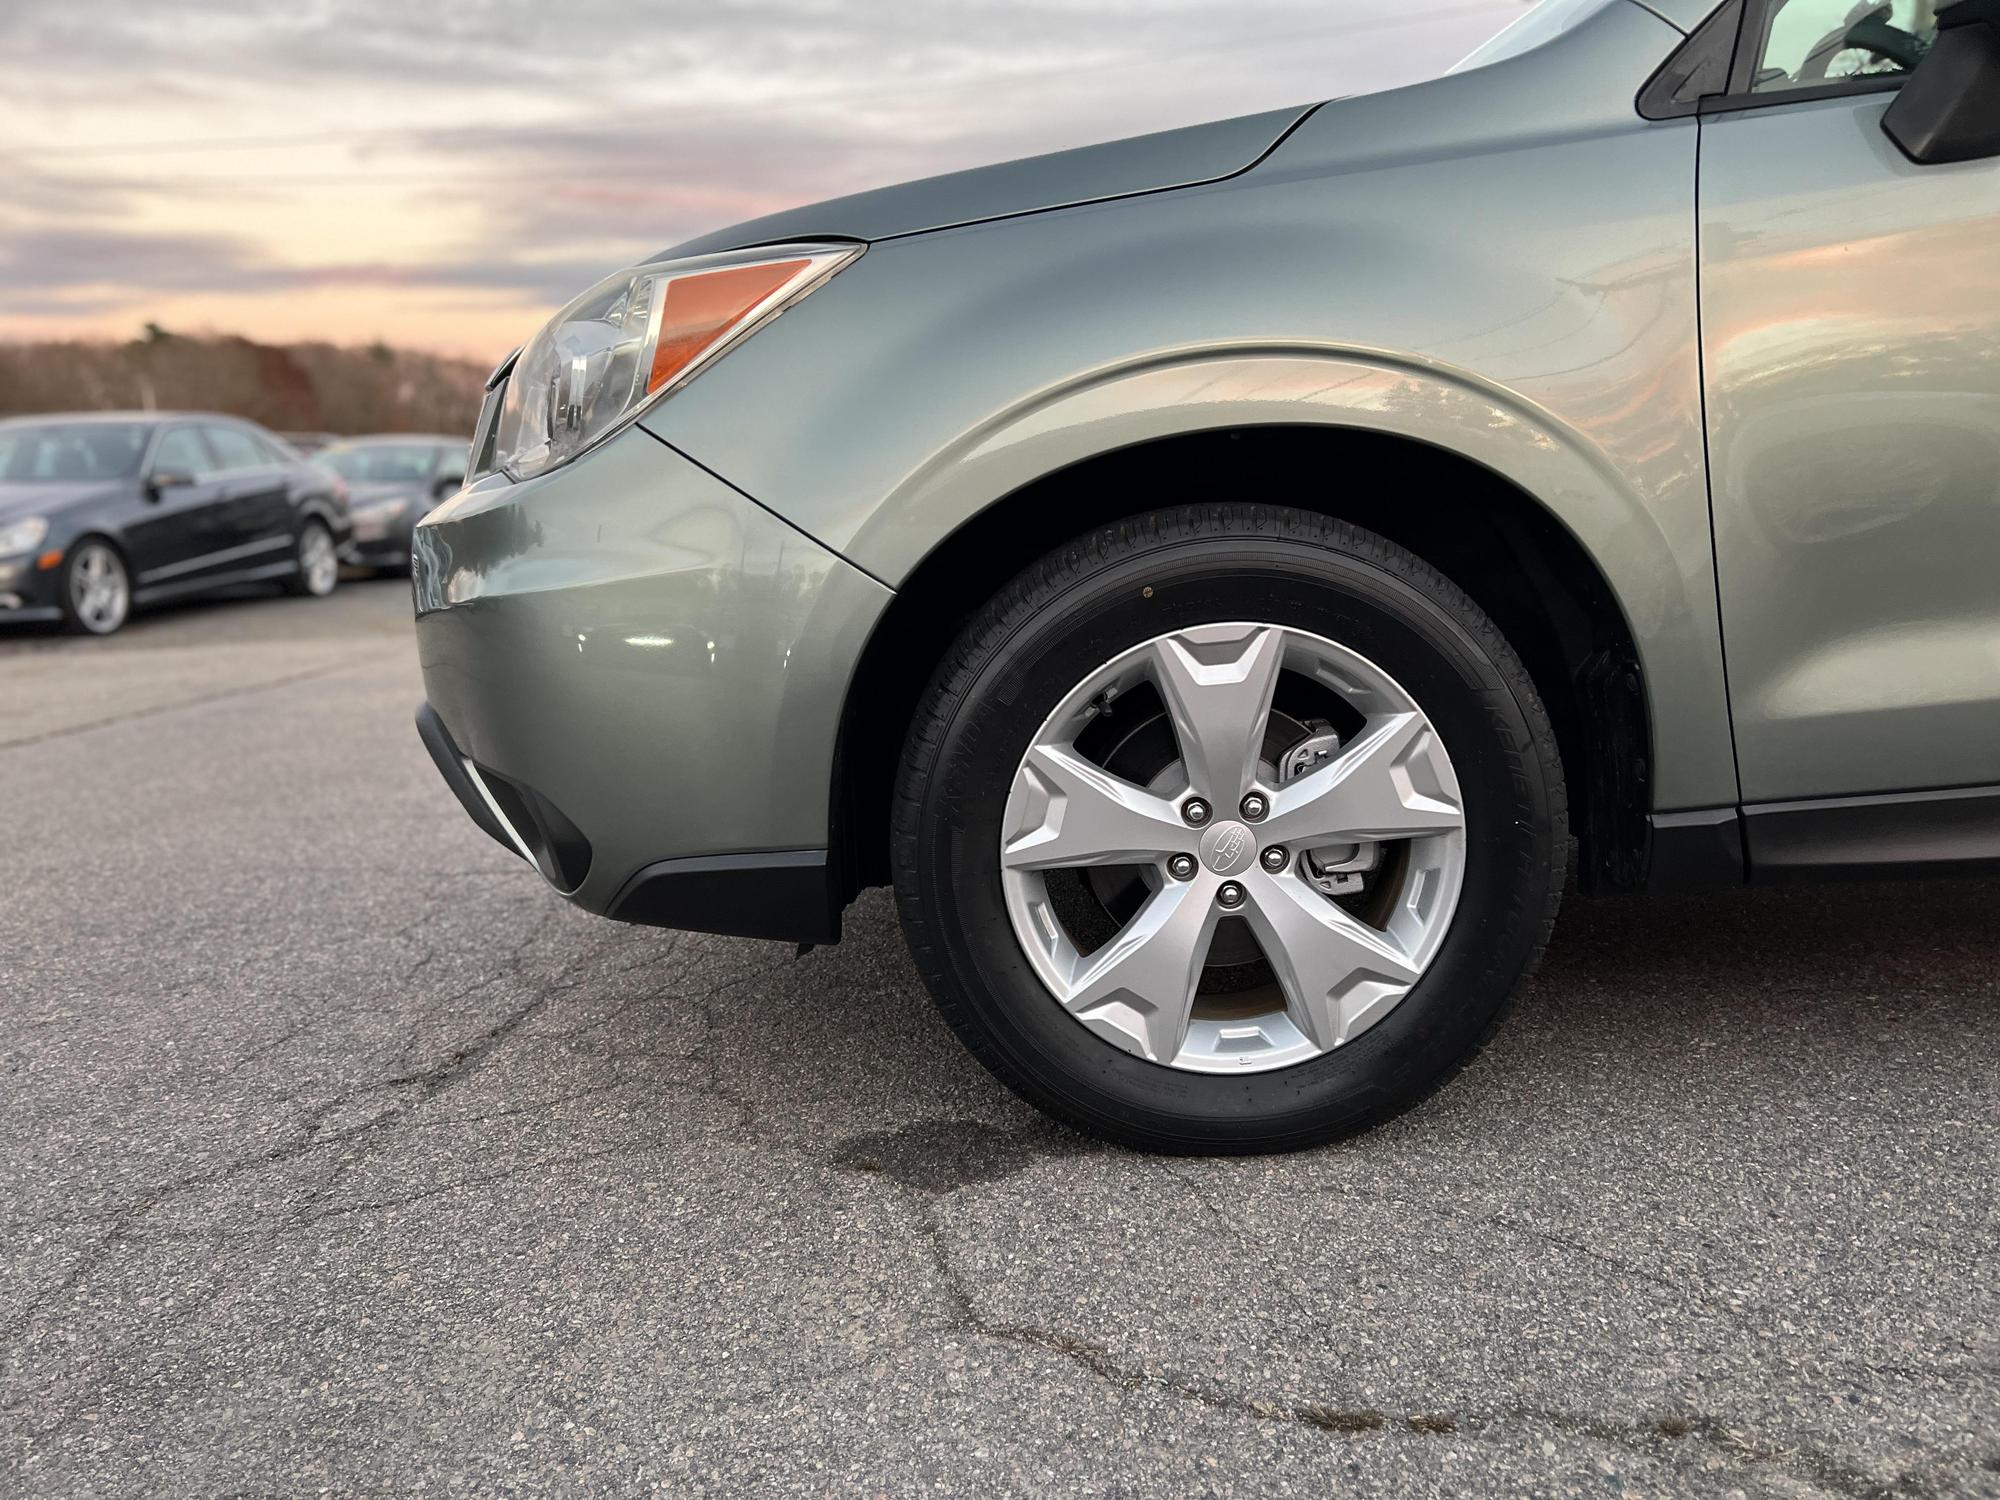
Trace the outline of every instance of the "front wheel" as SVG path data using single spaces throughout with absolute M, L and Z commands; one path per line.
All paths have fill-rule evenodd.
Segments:
M 308 519 L 301 527 L 296 545 L 296 572 L 286 584 L 293 593 L 311 597 L 325 597 L 333 591 L 338 581 L 339 561 L 337 549 L 331 533 L 324 523 L 316 519 Z
M 91 537 L 76 545 L 64 562 L 60 580 L 61 604 L 65 626 L 76 633 L 102 636 L 113 634 L 126 623 L 131 609 L 131 583 L 123 557 L 108 543 Z
M 1530 679 L 1501 633 L 1458 588 L 1412 554 L 1360 529 L 1297 511 L 1215 505 L 1160 513 L 1111 526 L 1052 555 L 1007 586 L 956 641 L 917 715 L 901 768 L 893 843 L 899 906 L 918 964 L 944 1015 L 991 1071 L 1033 1103 L 1091 1132 L 1144 1149 L 1211 1152 L 1295 1149 L 1368 1127 L 1425 1096 L 1480 1048 L 1547 939 L 1566 873 L 1566 803 L 1552 728 Z

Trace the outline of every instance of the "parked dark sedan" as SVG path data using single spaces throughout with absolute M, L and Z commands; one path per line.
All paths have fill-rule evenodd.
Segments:
M 0 421 L 0 621 L 61 620 L 75 630 L 100 636 L 120 629 L 133 608 L 230 584 L 271 579 L 302 595 L 325 596 L 337 583 L 339 553 L 351 531 L 344 484 L 305 462 L 256 424 L 218 414 L 148 413 L 41 416 Z
M 343 439 L 311 455 L 314 463 L 340 476 L 348 484 L 354 538 L 346 560 L 370 568 L 408 572 L 413 526 L 443 499 L 456 492 L 464 482 L 469 444 L 466 438 L 440 435 L 398 434 Z

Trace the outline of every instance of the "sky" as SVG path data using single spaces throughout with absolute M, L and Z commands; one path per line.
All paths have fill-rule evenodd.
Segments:
M 135 336 L 144 323 L 278 340 L 376 341 L 492 360 L 523 340 L 550 311 L 602 275 L 689 237 L 773 210 L 938 172 L 1434 77 L 1524 11 L 1525 0 L 716 0 L 701 4 L 566 0 L 0 0 L 0 339 Z

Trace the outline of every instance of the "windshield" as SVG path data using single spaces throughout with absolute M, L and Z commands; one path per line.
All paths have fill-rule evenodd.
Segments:
M 1489 65 L 1531 50 L 1552 40 L 1606 6 L 1623 0 L 1542 0 L 1535 7 L 1456 65 L 1451 71 L 1457 73 Z
M 371 444 L 361 445 L 334 445 L 314 454 L 310 462 L 332 471 L 351 483 L 420 483 L 428 479 L 433 469 L 437 450 L 432 444 Z
M 131 478 L 138 473 L 152 429 L 146 423 L 72 422 L 0 426 L 0 483 L 37 483 Z

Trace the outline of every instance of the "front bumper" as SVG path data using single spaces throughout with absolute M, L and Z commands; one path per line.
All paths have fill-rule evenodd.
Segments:
M 419 518 L 413 501 L 402 513 L 383 517 L 370 516 L 365 510 L 350 513 L 352 528 L 342 559 L 353 565 L 375 568 L 406 569 L 409 565 L 413 542 L 413 528 Z
M 31 554 L 0 560 L 0 622 L 45 622 L 59 620 L 62 616 L 58 592 L 61 570 L 38 568 L 36 555 Z
M 351 543 L 342 551 L 341 560 L 350 566 L 401 571 L 410 565 L 410 551 L 407 546 L 377 543 L 358 543 Z
M 418 647 L 426 684 L 425 740 L 469 815 L 580 906 L 628 921 L 817 942 L 838 936 L 838 900 L 827 867 L 834 746 L 847 682 L 890 592 L 653 437 L 634 427 L 576 463 L 522 484 L 483 479 L 418 525 L 412 546 Z

